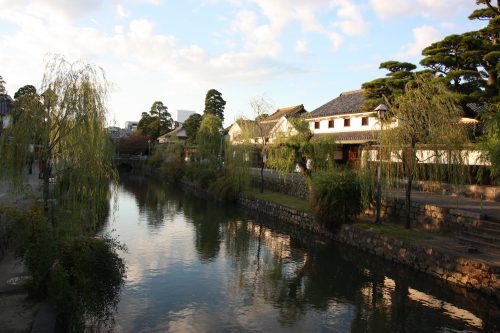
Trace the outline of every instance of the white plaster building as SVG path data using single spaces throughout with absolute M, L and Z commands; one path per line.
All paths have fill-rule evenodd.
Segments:
M 287 107 L 278 109 L 277 111 L 265 118 L 259 121 L 255 120 L 248 120 L 242 119 L 238 120 L 227 129 L 229 141 L 233 144 L 240 144 L 244 142 L 253 143 L 262 143 L 264 141 L 271 143 L 279 136 L 282 135 L 286 136 L 296 134 L 296 131 L 290 121 L 290 119 L 299 117 L 306 113 L 303 104 L 300 105 Z

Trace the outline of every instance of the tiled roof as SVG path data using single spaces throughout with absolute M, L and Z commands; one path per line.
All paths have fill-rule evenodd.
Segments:
M 261 130 L 259 127 L 257 122 L 253 120 L 241 120 L 241 119 L 236 121 L 242 130 L 249 130 L 250 133 L 249 133 L 251 137 L 255 138 L 257 137 L 261 137 Z M 267 137 L 270 133 L 271 129 L 275 126 L 278 121 L 276 120 L 274 121 L 261 122 L 260 124 L 262 128 L 262 135 L 263 137 Z
M 341 93 L 338 97 L 319 107 L 313 111 L 309 113 L 306 117 L 308 119 L 336 115 L 357 113 L 360 112 L 360 108 L 364 101 L 363 90 L 355 90 Z
M 279 120 L 282 116 L 291 117 L 299 115 L 305 112 L 306 112 L 304 107 L 301 103 L 301 105 L 292 106 L 278 109 L 277 111 L 262 120 L 263 123 Z
M 334 133 L 320 134 L 314 134 L 313 138 L 312 140 L 316 141 L 320 140 L 324 138 L 334 138 L 336 142 L 341 143 L 347 141 L 373 141 L 377 140 L 379 133 L 378 131 L 354 131 L 352 132 L 341 132 L 333 134 Z

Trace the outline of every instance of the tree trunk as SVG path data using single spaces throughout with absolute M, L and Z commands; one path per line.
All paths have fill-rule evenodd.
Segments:
M 263 193 L 264 191 L 264 164 L 265 163 L 261 162 L 260 175 L 260 193 Z

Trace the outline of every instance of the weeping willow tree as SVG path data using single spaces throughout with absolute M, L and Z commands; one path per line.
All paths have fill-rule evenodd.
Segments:
M 2 158 L 2 175 L 11 181 L 17 189 L 21 188 L 25 180 L 26 166 L 33 152 L 38 159 L 43 175 L 42 195 L 46 211 L 56 211 L 65 215 L 65 224 L 61 224 L 57 230 L 61 232 L 78 232 L 93 229 L 105 215 L 108 209 L 110 182 L 116 175 L 113 162 L 113 149 L 105 128 L 107 110 L 106 105 L 108 86 L 104 72 L 101 68 L 82 62 L 70 63 L 61 57 L 57 56 L 47 62 L 40 89 L 43 93 L 37 98 L 32 98 L 16 111 L 15 120 L 11 126 L 5 130 L 0 143 L 0 154 Z M 52 223 L 56 223 L 54 218 L 50 215 Z M 54 186 L 49 186 L 54 179 Z
M 314 139 L 308 123 L 302 118 L 289 119 L 293 126 L 294 131 L 291 131 L 285 135 L 280 137 L 271 145 L 266 146 L 265 152 L 268 156 L 267 162 L 268 166 L 281 172 L 292 172 L 296 170 L 304 177 L 309 187 L 313 170 L 321 170 L 328 169 L 334 165 L 333 154 L 335 150 L 335 144 L 333 138 Z
M 421 75 L 405 87 L 404 94 L 396 98 L 394 102 L 389 104 L 389 128 L 381 132 L 380 141 L 382 147 L 381 156 L 390 163 L 384 163 L 387 179 L 393 185 L 403 178 L 405 186 L 405 201 L 406 211 L 405 224 L 406 228 L 411 228 L 411 194 L 414 179 L 444 180 L 454 183 L 459 183 L 466 175 L 464 166 L 467 160 L 466 147 L 468 139 L 465 127 L 459 124 L 464 111 L 458 106 L 456 95 L 449 91 L 443 81 L 430 75 Z

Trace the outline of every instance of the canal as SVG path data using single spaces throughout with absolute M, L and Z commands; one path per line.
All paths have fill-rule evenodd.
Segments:
M 432 278 L 342 245 L 312 236 L 290 227 L 236 208 L 217 205 L 182 192 L 178 186 L 170 186 L 136 176 L 123 176 L 116 197 L 118 208 L 104 228 L 127 247 L 127 252 L 121 253 L 127 264 L 127 275 L 115 316 L 115 322 L 112 328 L 115 332 L 383 332 L 469 332 L 498 331 L 500 319 L 500 306 L 490 299 L 458 288 L 451 288 Z

